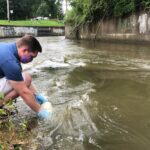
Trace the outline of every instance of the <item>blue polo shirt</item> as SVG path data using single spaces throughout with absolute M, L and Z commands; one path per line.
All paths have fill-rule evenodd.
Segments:
M 21 64 L 20 63 L 17 49 L 16 44 L 17 43 L 9 43 L 11 44 L 5 43 L 0 43 L 0 78 L 5 77 L 9 80 L 18 81 L 23 81 L 22 72 Z

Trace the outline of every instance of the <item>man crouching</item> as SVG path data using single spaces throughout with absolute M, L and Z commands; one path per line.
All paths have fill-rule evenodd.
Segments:
M 50 117 L 51 115 L 47 110 L 43 109 L 42 109 L 40 105 L 47 101 L 47 99 L 41 95 L 36 93 L 35 89 L 31 83 L 32 79 L 30 75 L 27 73 L 22 71 L 21 63 L 28 63 L 32 61 L 37 56 L 39 52 L 42 52 L 42 48 L 38 40 L 34 37 L 30 35 L 25 35 L 15 43 L 0 43 L 0 92 L 4 94 L 4 98 L 0 102 L 0 107 L 2 107 L 7 101 L 12 100 L 20 96 L 21 96 L 24 101 L 32 110 L 36 112 L 38 117 L 45 119 Z

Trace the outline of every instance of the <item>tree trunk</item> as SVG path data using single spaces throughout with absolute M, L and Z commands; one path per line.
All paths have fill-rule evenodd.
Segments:
M 66 0 L 66 12 L 68 9 L 68 0 Z
M 8 21 L 10 21 L 10 17 L 9 4 L 9 0 L 7 0 L 7 17 Z

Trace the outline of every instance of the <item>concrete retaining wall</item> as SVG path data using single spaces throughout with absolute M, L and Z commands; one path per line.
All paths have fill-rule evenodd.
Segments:
M 22 36 L 26 34 L 30 34 L 36 36 L 63 36 L 65 35 L 65 31 L 64 27 L 23 27 L 7 26 L 0 26 L 0 35 L 1 39 L 3 37 L 17 37 Z
M 101 20 L 97 23 L 93 24 L 93 23 L 80 26 L 77 30 L 73 31 L 73 28 L 70 26 L 66 26 L 65 31 L 66 38 L 70 38 L 87 39 L 95 39 L 114 40 L 118 40 L 137 41 L 143 41 L 150 42 L 150 14 L 143 12 L 142 13 L 136 14 L 134 14 L 130 16 L 125 18 L 113 19 L 109 19 Z

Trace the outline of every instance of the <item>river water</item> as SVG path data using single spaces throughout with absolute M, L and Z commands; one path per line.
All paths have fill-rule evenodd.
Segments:
M 46 96 L 53 105 L 53 116 L 51 120 L 45 121 L 37 120 L 34 112 L 29 109 L 22 101 L 21 99 L 18 99 L 17 105 L 19 110 L 19 114 L 17 120 L 21 118 L 25 118 L 30 121 L 32 133 L 30 138 L 31 144 L 27 149 L 36 150 L 108 150 L 150 150 L 150 46 L 135 44 L 123 44 L 101 43 L 81 41 L 76 41 L 68 40 L 63 37 L 38 37 L 43 47 L 43 52 L 31 63 L 22 67 L 27 71 L 30 72 L 33 78 L 33 82 L 39 92 Z M 1 39 L 0 41 L 12 42 L 18 39 Z

